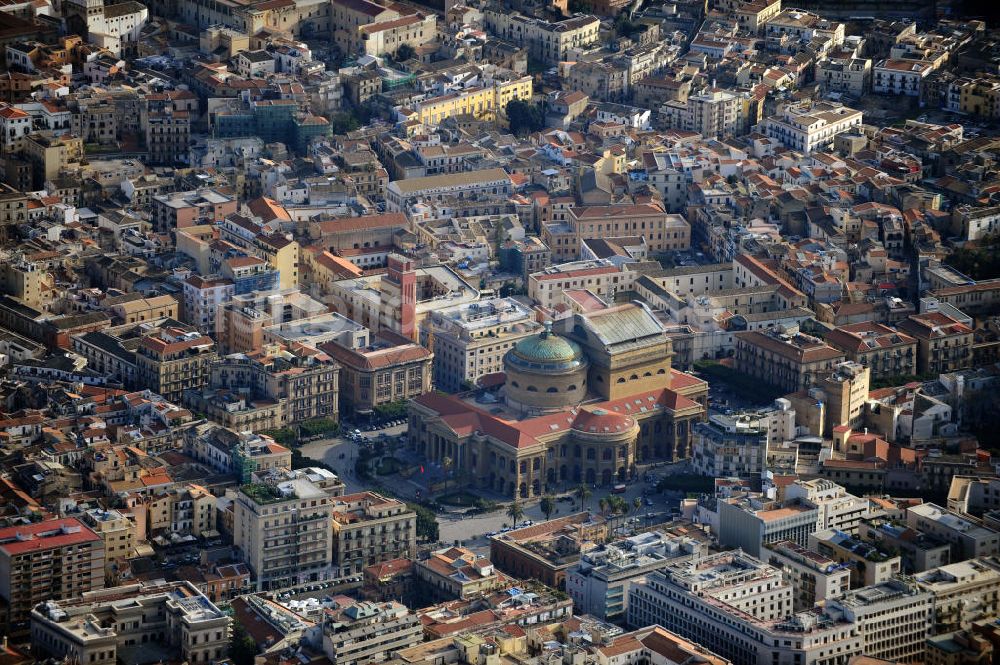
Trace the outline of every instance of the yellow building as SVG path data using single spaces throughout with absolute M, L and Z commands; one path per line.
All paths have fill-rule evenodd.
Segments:
M 51 274 L 40 265 L 32 262 L 22 261 L 4 262 L 0 268 L 0 291 L 16 298 L 31 307 L 44 308 L 50 301 L 54 294 L 54 281 Z
M 249 254 L 266 261 L 270 267 L 279 272 L 279 288 L 284 289 L 296 288 L 298 285 L 299 243 L 279 233 L 271 234 L 260 233 L 256 225 L 240 215 L 230 215 L 218 227 L 220 239 L 241 248 Z
M 510 101 L 516 99 L 530 102 L 533 92 L 532 78 L 528 75 L 520 78 L 504 81 L 495 81 L 490 85 L 447 94 L 416 104 L 411 114 L 403 110 L 404 120 L 418 120 L 421 124 L 434 126 L 451 117 L 463 115 L 469 115 L 481 120 L 495 120 L 498 111 L 502 112 Z
M 961 112 L 992 119 L 1000 118 L 1000 79 L 993 77 L 978 77 L 974 79 L 962 79 L 960 83 L 956 81 L 959 87 L 960 96 L 959 101 L 959 108 Z
M 31 134 L 25 137 L 22 143 L 22 150 L 26 159 L 34 165 L 37 181 L 41 175 L 45 180 L 55 179 L 62 167 L 79 163 L 84 153 L 82 138 L 70 135 L 52 136 L 50 132 Z
M 121 564 L 132 556 L 135 545 L 136 526 L 131 518 L 116 510 L 106 510 L 95 508 L 84 513 L 82 519 L 88 526 L 100 536 L 104 543 L 105 553 L 105 572 L 108 584 L 117 584 L 117 571 L 122 568 Z

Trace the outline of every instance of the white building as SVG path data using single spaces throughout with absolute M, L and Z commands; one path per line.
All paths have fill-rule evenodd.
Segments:
M 875 94 L 901 95 L 921 97 L 923 81 L 934 69 L 932 63 L 926 61 L 903 59 L 886 59 L 877 63 L 873 70 L 873 80 L 872 89 Z
M 663 570 L 647 574 L 645 581 L 633 583 L 629 591 L 628 624 L 634 626 L 658 624 L 731 660 L 736 665 L 754 665 L 774 663 L 781 665 L 835 665 L 863 652 L 863 642 L 857 626 L 850 622 L 839 622 L 820 614 L 793 612 L 793 586 L 783 579 L 782 571 L 736 550 L 670 566 Z
M 725 90 L 717 89 L 708 89 L 699 94 L 689 96 L 685 102 L 669 101 L 660 108 L 661 123 L 666 127 L 696 132 L 708 139 L 735 134 L 739 128 L 743 100 L 737 95 Z
M 996 556 L 1000 553 L 1000 533 L 931 503 L 926 503 L 907 508 L 906 524 L 916 530 L 938 538 L 949 543 L 952 549 L 952 560 L 959 561 L 977 557 Z
M 493 168 L 474 171 L 436 175 L 392 181 L 388 186 L 386 192 L 387 209 L 391 212 L 400 212 L 405 210 L 407 202 L 413 199 L 421 199 L 425 201 L 439 201 L 451 197 L 474 198 L 478 196 L 492 196 L 504 198 L 510 194 L 512 186 L 510 177 L 503 169 Z
M 569 568 L 566 574 L 566 591 L 573 600 L 574 612 L 578 614 L 589 614 L 604 620 L 614 621 L 624 618 L 627 612 L 628 590 L 632 581 L 641 580 L 647 573 L 661 569 L 672 563 L 677 563 L 681 557 L 704 556 L 708 551 L 706 543 L 692 538 L 680 538 L 657 532 L 646 532 L 584 553 L 578 562 Z
M 852 534 L 857 534 L 861 518 L 869 510 L 869 500 L 857 497 L 847 492 L 843 487 L 832 481 L 824 479 L 814 479 L 812 480 L 798 480 L 786 488 L 785 497 L 790 500 L 800 499 L 818 509 L 818 529 L 833 529 Z
M 797 105 L 789 104 L 781 106 L 777 114 L 764 120 L 759 127 L 761 132 L 789 148 L 807 153 L 832 146 L 835 137 L 839 134 L 860 126 L 862 122 L 862 112 L 841 105 L 825 102 L 820 102 L 810 105 Z
M 50 656 L 60 661 L 95 665 L 114 665 L 119 659 L 118 649 L 131 649 L 141 644 L 154 643 L 160 648 L 174 654 L 178 660 L 190 663 L 209 663 L 223 660 L 228 653 L 231 618 L 213 605 L 190 581 L 163 583 L 137 583 L 84 593 L 80 599 L 69 601 L 49 601 L 39 604 L 31 613 L 31 640 L 34 654 Z
M 794 590 L 793 601 L 795 611 L 809 610 L 818 602 L 842 597 L 849 592 L 851 574 L 848 566 L 790 541 L 783 541 L 777 543 L 769 544 L 764 552 L 764 560 L 771 565 L 783 571 L 785 580 L 791 584 Z
M 304 470 L 290 471 L 277 470 L 255 475 L 253 481 L 239 487 L 233 505 L 233 544 L 239 550 L 242 560 L 251 567 L 260 590 L 326 579 L 332 576 L 331 564 L 333 555 L 332 524 L 334 497 L 343 493 L 343 484 L 334 476 L 330 478 Z
M 933 595 L 935 615 L 934 620 L 936 634 L 968 629 L 972 622 L 997 616 L 1000 611 L 1000 561 L 995 557 L 985 557 L 947 565 L 926 571 L 915 576 L 916 585 Z

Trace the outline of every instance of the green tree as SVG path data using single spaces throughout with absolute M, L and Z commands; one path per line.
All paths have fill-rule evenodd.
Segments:
M 360 126 L 359 120 L 354 114 L 347 112 L 339 112 L 332 115 L 329 119 L 332 133 L 335 134 L 346 134 L 349 132 L 357 130 Z
M 408 44 L 404 43 L 397 50 L 395 54 L 395 62 L 404 62 L 414 57 L 416 53 L 413 47 Z
M 632 506 L 637 513 L 641 508 L 643 503 L 641 498 L 639 497 L 635 497 L 632 502 Z
M 580 510 L 583 510 L 584 506 L 584 502 L 591 497 L 592 493 L 589 487 L 585 484 L 580 484 L 576 489 L 574 493 L 577 499 L 579 500 Z
M 234 621 L 230 645 L 230 658 L 235 665 L 253 665 L 258 651 L 256 642 L 239 621 Z
M 425 506 L 414 503 L 408 503 L 407 506 L 416 513 L 416 533 L 418 537 L 428 541 L 437 541 L 439 537 L 439 528 L 435 513 Z
M 512 522 L 512 526 L 516 526 L 524 515 L 524 510 L 519 501 L 515 500 L 507 507 L 506 516 L 510 518 Z
M 553 496 L 547 495 L 540 500 L 540 508 L 547 520 L 551 519 L 551 515 L 555 512 L 556 506 L 556 502 Z
M 602 516 L 605 515 L 608 508 L 608 503 L 607 498 L 601 497 L 598 502 L 599 509 Z
M 513 99 L 507 104 L 506 113 L 511 132 L 517 135 L 523 135 L 545 129 L 545 118 L 542 106 L 517 99 Z

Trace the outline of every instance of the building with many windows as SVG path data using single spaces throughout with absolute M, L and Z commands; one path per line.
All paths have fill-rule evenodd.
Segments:
M 850 566 L 837 561 L 800 545 L 792 541 L 781 541 L 768 544 L 762 552 L 762 559 L 782 571 L 794 589 L 793 604 L 795 612 L 811 609 L 819 602 L 842 597 L 850 590 Z
M 242 560 L 249 565 L 255 577 L 258 589 L 268 589 L 327 579 L 335 576 L 331 565 L 333 552 L 332 521 L 334 498 L 343 494 L 343 485 L 336 476 L 326 470 L 310 468 L 292 471 L 274 470 L 253 474 L 250 481 L 240 486 L 233 504 L 233 544 L 239 550 Z
M 332 503 L 332 564 L 337 575 L 360 574 L 367 566 L 398 558 L 416 556 L 416 514 L 404 503 L 395 499 L 387 498 L 373 492 L 362 492 L 338 497 Z
M 827 102 L 818 102 L 811 105 L 784 105 L 780 107 L 778 113 L 765 119 L 760 126 L 760 131 L 768 137 L 776 140 L 786 147 L 807 153 L 832 147 L 836 135 L 860 127 L 862 120 L 862 112 L 840 105 Z
M 27 621 L 33 608 L 43 602 L 73 599 L 86 592 L 103 588 L 105 584 L 105 559 L 106 545 L 100 536 L 75 518 L 60 518 L 0 529 L 0 598 L 4 602 L 7 623 L 15 624 Z
M 38 604 L 31 613 L 31 635 L 33 647 L 39 653 L 68 662 L 113 665 L 134 647 L 141 644 L 154 643 L 188 663 L 209 663 L 223 660 L 229 651 L 231 617 L 219 609 L 190 582 L 161 582 L 137 583 L 89 592 L 71 600 L 51 600 Z
M 582 49 L 598 42 L 600 30 L 600 19 L 590 15 L 577 15 L 555 22 L 551 22 L 519 14 L 488 9 L 484 14 L 484 23 L 489 31 L 502 39 L 510 40 L 528 49 L 529 55 L 540 60 L 549 66 L 555 66 L 558 62 L 569 59 L 568 56 L 573 49 Z
M 744 331 L 736 334 L 736 370 L 785 391 L 792 392 L 810 388 L 817 382 L 820 376 L 833 370 L 845 357 L 843 352 L 828 345 L 818 338 L 800 332 L 797 325 L 762 331 Z
M 592 615 L 604 620 L 614 621 L 624 619 L 627 611 L 629 585 L 634 581 L 640 581 L 647 573 L 661 569 L 686 557 L 704 556 L 708 552 L 707 543 L 692 538 L 675 536 L 659 532 L 646 532 L 595 548 L 581 555 L 580 560 L 567 570 L 565 583 L 566 591 L 572 599 L 575 613 Z
M 535 319 L 532 311 L 514 298 L 496 298 L 433 311 L 423 321 L 421 327 L 421 342 L 434 352 L 434 384 L 437 389 L 453 392 L 473 386 L 484 376 L 503 371 L 503 356 L 521 339 L 537 333 L 543 328 Z

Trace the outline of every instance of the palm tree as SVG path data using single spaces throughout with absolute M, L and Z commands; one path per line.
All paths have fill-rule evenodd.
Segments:
M 505 515 L 512 520 L 512 526 L 516 527 L 524 515 L 524 510 L 520 503 L 515 499 L 508 507 Z
M 548 521 L 551 517 L 552 513 L 555 512 L 556 506 L 556 502 L 553 496 L 547 495 L 540 500 L 540 509 Z
M 639 511 L 644 503 L 640 497 L 635 497 L 632 502 L 632 505 L 635 511 Z
M 606 512 L 608 508 L 608 503 L 607 498 L 601 497 L 598 502 L 599 507 L 602 517 Z
M 592 493 L 589 487 L 585 484 L 582 484 L 577 487 L 575 491 L 575 495 L 580 503 L 580 510 L 582 511 L 584 506 L 584 502 L 589 499 Z
M 452 459 L 446 455 L 445 457 L 441 458 L 441 466 L 444 467 L 444 486 L 449 487 L 448 481 L 451 480 L 451 471 Z

